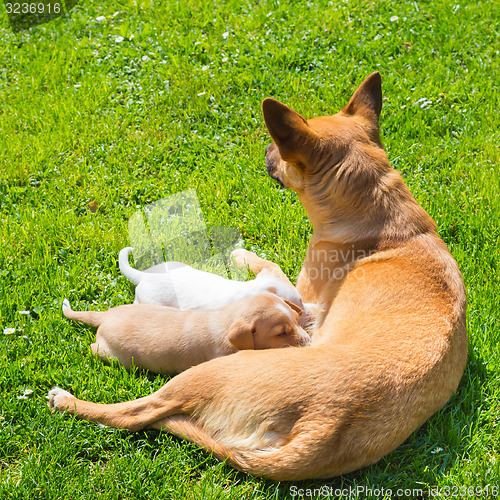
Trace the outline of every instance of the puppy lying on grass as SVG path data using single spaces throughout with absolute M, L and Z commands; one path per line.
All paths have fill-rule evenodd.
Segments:
M 215 309 L 192 311 L 186 311 L 164 306 L 145 304 L 129 304 L 116 307 L 104 312 L 84 311 L 73 311 L 65 298 L 63 304 L 63 312 L 66 317 L 98 327 L 95 343 L 91 345 L 92 352 L 105 360 L 115 358 L 126 367 L 135 366 L 159 373 L 178 373 L 208 360 L 246 349 L 263 349 L 309 345 L 310 337 L 298 324 L 302 310 L 292 303 L 286 302 L 274 294 L 265 292 Z
M 269 269 L 260 270 L 255 279 L 243 282 L 224 278 L 218 275 L 198 270 L 186 264 L 178 262 L 171 262 L 158 265 L 145 271 L 140 271 L 130 266 L 129 261 L 129 255 L 132 251 L 132 247 L 124 247 L 119 254 L 119 266 L 122 273 L 127 279 L 136 285 L 135 296 L 135 303 L 155 304 L 176 307 L 183 309 L 206 309 L 218 307 L 247 298 L 262 292 L 271 292 L 294 304 L 300 309 L 305 310 L 300 294 L 284 275 L 278 267 L 277 274 Z M 232 253 L 234 258 L 239 258 L 238 250 Z

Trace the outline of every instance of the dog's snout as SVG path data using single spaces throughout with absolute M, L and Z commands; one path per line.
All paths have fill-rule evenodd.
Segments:
M 271 145 L 270 143 L 267 147 L 266 145 L 265 151 L 265 155 L 267 155 L 270 147 Z

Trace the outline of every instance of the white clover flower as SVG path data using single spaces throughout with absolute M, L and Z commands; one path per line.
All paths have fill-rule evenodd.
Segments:
M 141 58 L 142 60 L 142 61 L 146 62 L 151 60 L 149 56 L 145 55 Z
M 223 33 L 222 36 L 225 40 L 226 39 L 229 37 L 229 31 L 228 33 L 227 31 Z
M 30 310 L 21 310 L 23 311 L 19 311 L 17 312 L 21 315 L 30 315 Z
M 23 395 L 17 397 L 18 400 L 25 400 L 30 398 L 33 394 L 33 390 L 30 389 L 26 389 L 23 394 Z
M 98 16 L 95 20 L 100 23 L 106 21 L 106 17 L 104 16 Z

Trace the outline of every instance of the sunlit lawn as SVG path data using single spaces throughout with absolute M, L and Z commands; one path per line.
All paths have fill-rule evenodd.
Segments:
M 264 499 L 292 497 L 291 486 L 302 488 L 302 497 L 326 498 L 327 490 L 317 488 L 382 487 L 419 489 L 499 485 L 500 414 L 499 303 L 500 184 L 499 180 L 498 3 L 487 1 L 467 2 L 307 1 L 135 2 L 124 0 L 104 3 L 82 0 L 69 16 L 15 35 L 0 14 L 0 275 L 0 498 L 255 498 Z M 266 96 L 274 96 L 309 117 L 339 111 L 359 82 L 376 69 L 382 73 L 385 98 L 381 120 L 383 140 L 393 166 L 402 173 L 413 194 L 436 221 L 440 232 L 461 267 L 468 291 L 469 362 L 458 391 L 448 405 L 381 462 L 355 473 L 328 481 L 278 484 L 238 473 L 188 443 L 156 430 L 131 434 L 50 413 L 44 396 L 54 384 L 74 391 L 78 396 L 101 402 L 121 401 L 149 394 L 165 382 L 165 378 L 105 365 L 89 353 L 94 331 L 63 319 L 60 309 L 64 296 L 76 307 L 98 309 L 133 301 L 133 288 L 118 272 L 117 251 L 128 243 L 127 221 L 138 208 L 185 189 L 195 189 L 208 226 L 234 226 L 242 232 L 247 247 L 280 264 L 292 279 L 297 275 L 312 230 L 295 194 L 281 189 L 265 174 L 263 156 L 268 140 L 259 105 Z M 366 490 L 360 489 L 353 498 L 365 498 Z

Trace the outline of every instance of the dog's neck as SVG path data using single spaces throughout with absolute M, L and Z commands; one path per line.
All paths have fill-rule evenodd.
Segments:
M 325 241 L 343 246 L 360 244 L 364 247 L 368 241 L 376 248 L 392 246 L 419 234 L 436 231 L 435 223 L 413 197 L 405 184 L 400 174 L 391 167 L 383 149 L 375 145 L 359 144 L 344 159 L 340 164 L 334 166 L 323 175 L 321 192 L 313 187 L 299 194 L 313 227 L 312 245 Z M 325 192 L 325 185 L 330 191 Z M 369 161 L 369 169 L 365 166 Z M 322 199 L 323 203 L 317 204 Z
M 313 235 L 308 247 L 305 261 L 296 286 L 305 301 L 317 303 L 331 303 L 343 281 L 358 261 L 390 248 L 396 247 L 422 234 L 436 234 L 435 223 L 410 193 L 399 173 L 391 168 L 384 151 L 378 146 L 364 144 L 349 152 L 341 163 L 323 171 L 321 182 L 313 178 L 310 188 L 300 192 L 299 196 L 313 226 Z M 324 290 L 328 290 L 327 296 L 322 296 Z M 330 282 L 326 288 L 324 282 Z
M 324 239 L 319 239 L 315 233 L 310 241 L 299 277 L 296 286 L 304 301 L 319 304 L 330 304 L 337 293 L 343 281 L 352 270 L 357 261 L 369 257 L 378 251 L 375 242 L 371 240 L 360 241 L 343 244 Z M 325 286 L 328 281 L 329 285 Z

